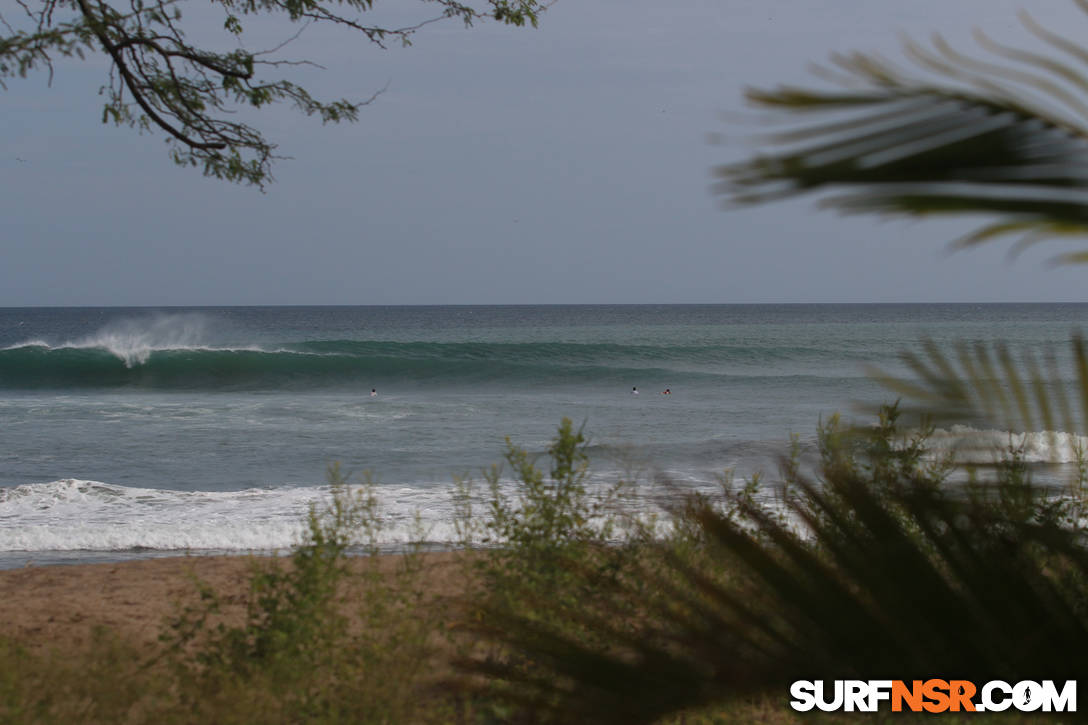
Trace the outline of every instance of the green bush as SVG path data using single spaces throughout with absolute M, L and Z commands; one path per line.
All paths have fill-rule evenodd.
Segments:
M 564 417 L 548 450 L 548 474 L 538 466 L 535 457 L 507 439 L 504 457 L 516 483 L 514 495 L 505 495 L 500 484 L 505 469 L 497 464 L 485 473 L 488 494 L 484 513 L 478 516 L 471 505 L 476 492 L 472 480 L 459 479 L 455 497 L 458 527 L 465 550 L 475 548 L 477 540 L 486 545 L 482 555 L 473 557 L 473 566 L 482 578 L 487 591 L 499 597 L 521 591 L 558 596 L 569 594 L 565 589 L 571 562 L 586 564 L 598 558 L 617 534 L 620 514 L 615 505 L 625 484 L 622 480 L 591 492 L 587 486 L 589 459 L 585 451 L 587 442 L 582 429 L 575 431 L 571 420 Z
M 860 432 L 830 421 L 820 433 L 821 460 L 815 478 L 796 471 L 782 510 L 743 489 L 719 505 L 702 499 L 677 509 L 703 540 L 706 557 L 681 555 L 667 542 L 635 552 L 641 575 L 594 581 L 596 605 L 580 614 L 566 607 L 562 624 L 546 614 L 491 613 L 498 619 L 487 633 L 512 653 L 510 660 L 534 663 L 531 671 L 494 662 L 477 663 L 479 670 L 504 681 L 532 718 L 572 722 L 648 723 L 690 711 L 732 713 L 762 699 L 776 699 L 785 709 L 790 683 L 798 679 L 925 679 L 955 672 L 974 680 L 1085 679 L 1088 669 L 1083 653 L 1088 645 L 1088 553 L 1081 528 L 1049 512 L 1066 505 L 1030 481 L 1030 473 L 1013 453 L 993 471 L 979 473 L 971 485 L 947 485 L 950 461 L 932 459 L 926 451 L 926 432 L 901 431 L 891 406 L 873 428 Z
M 396 722 L 416 719 L 427 674 L 425 665 L 433 656 L 433 636 L 440 624 L 423 611 L 418 579 L 419 551 L 406 553 L 391 577 L 380 570 L 375 556 L 383 524 L 372 481 L 367 476 L 358 487 L 349 486 L 336 466 L 329 470 L 331 497 L 327 505 L 310 509 L 306 537 L 285 562 L 278 559 L 254 560 L 243 622 L 231 625 L 221 620 L 222 599 L 207 586 L 201 586 L 201 604 L 181 610 L 164 635 L 181 691 L 182 705 L 196 717 L 218 722 Z M 347 579 L 362 576 L 362 601 L 344 601 L 342 594 Z M 353 550 L 366 556 L 350 561 L 347 555 Z

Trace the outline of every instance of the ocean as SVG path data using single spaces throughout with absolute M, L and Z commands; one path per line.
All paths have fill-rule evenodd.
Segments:
M 773 473 L 793 434 L 811 448 L 821 418 L 894 399 L 865 373 L 866 365 L 903 372 L 899 354 L 927 339 L 947 348 L 958 341 L 1006 341 L 1015 349 L 1067 348 L 1069 337 L 1088 323 L 1087 304 L 890 304 L 882 305 L 677 305 L 131 308 L 0 308 L 0 566 L 107 561 L 164 555 L 282 551 L 297 542 L 308 505 L 327 496 L 326 469 L 333 461 L 355 476 L 370 473 L 389 523 L 383 544 L 395 550 L 420 522 L 429 544 L 440 547 L 454 541 L 452 488 L 455 475 L 482 480 L 481 470 L 502 459 L 504 439 L 541 454 L 564 416 L 585 427 L 595 483 L 636 474 L 643 481 L 666 480 L 673 490 L 716 489 L 724 471 Z M 1067 449 L 1034 453 L 1042 463 L 1070 464 Z

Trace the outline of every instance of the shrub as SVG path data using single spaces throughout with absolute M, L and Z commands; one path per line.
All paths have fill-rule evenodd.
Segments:
M 535 668 L 530 672 L 493 662 L 477 663 L 480 670 L 504 680 L 532 716 L 568 722 L 652 722 L 675 713 L 774 698 L 785 705 L 791 682 L 798 679 L 926 679 L 949 672 L 976 680 L 1082 679 L 1088 672 L 1082 653 L 1088 645 L 1088 620 L 1084 606 L 1088 592 L 1088 549 L 1079 530 L 1046 512 L 1055 502 L 1033 483 L 1014 455 L 988 478 L 966 488 L 942 484 L 949 464 L 927 457 L 924 434 L 899 430 L 894 407 L 886 409 L 875 427 L 861 435 L 832 421 L 820 432 L 821 463 L 815 479 L 796 474 L 793 493 L 785 497 L 787 516 L 743 490 L 723 507 L 700 501 L 685 509 L 730 577 L 694 558 L 684 559 L 663 547 L 664 570 L 641 565 L 643 576 L 615 578 L 597 593 L 597 608 L 580 613 L 564 609 L 569 620 L 558 626 L 548 617 L 498 612 L 490 636 Z M 632 628 L 632 610 L 643 614 Z
M 433 656 L 433 637 L 440 624 L 422 611 L 418 550 L 407 553 L 391 577 L 380 570 L 376 556 L 382 521 L 372 481 L 367 476 L 359 486 L 351 487 L 335 465 L 328 471 L 332 497 L 326 505 L 310 509 L 305 540 L 293 550 L 287 563 L 277 559 L 255 560 L 241 624 L 224 622 L 220 595 L 203 585 L 200 604 L 181 611 L 164 634 L 181 689 L 182 704 L 198 719 L 221 722 L 390 722 L 414 720 L 421 706 L 426 662 Z M 362 601 L 345 601 L 343 594 L 346 580 L 361 576 Z M 349 559 L 349 551 L 367 555 Z

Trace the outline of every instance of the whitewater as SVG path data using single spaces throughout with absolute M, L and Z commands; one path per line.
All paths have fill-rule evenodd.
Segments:
M 118 559 L 162 555 L 282 550 L 298 542 L 307 508 L 328 495 L 324 471 L 335 461 L 356 477 L 370 472 L 387 517 L 383 543 L 393 549 L 421 531 L 433 546 L 448 545 L 454 538 L 452 492 L 454 476 L 480 479 L 482 469 L 501 460 L 505 439 L 540 454 L 564 416 L 586 426 L 596 486 L 624 478 L 653 489 L 653 481 L 667 482 L 669 490 L 717 490 L 724 471 L 774 473 L 793 433 L 811 450 L 819 420 L 891 400 L 890 395 L 863 372 L 868 366 L 905 374 L 899 353 L 929 339 L 939 346 L 1005 340 L 1015 349 L 1054 350 L 1061 369 L 1070 369 L 1066 341 L 1088 321 L 1086 305 L 617 305 L 613 306 L 198 308 L 0 308 L 0 566 Z M 1017 440 L 998 430 L 980 433 L 996 447 L 1018 446 L 1044 476 L 1073 469 L 1087 442 L 1072 431 L 1034 431 Z M 954 446 L 964 430 L 938 431 L 935 447 Z M 958 456 L 991 456 L 988 448 Z

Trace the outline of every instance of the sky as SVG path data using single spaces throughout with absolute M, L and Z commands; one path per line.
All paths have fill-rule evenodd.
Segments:
M 870 50 L 896 57 L 903 32 L 921 40 L 935 30 L 966 48 L 973 26 L 1017 45 L 1031 45 L 1014 14 L 1025 2 L 969 0 L 558 0 L 531 30 L 486 23 L 467 30 L 457 21 L 424 29 L 410 47 L 382 50 L 349 33 L 311 26 L 287 51 L 325 66 L 305 73 L 307 87 L 326 97 L 364 98 L 385 87 L 355 124 L 330 126 L 281 108 L 253 118 L 284 155 L 266 192 L 202 177 L 199 171 L 173 166 L 161 135 L 102 125 L 99 88 L 107 81 L 105 60 L 59 62 L 51 87 L 44 73 L 9 82 L 0 119 L 0 306 L 414 304 L 941 302 L 1085 301 L 1086 268 L 1048 265 L 1057 247 L 1042 247 L 1010 262 L 1007 242 L 949 255 L 946 243 L 974 227 L 968 220 L 912 221 L 838 216 L 806 198 L 756 208 L 724 211 L 710 190 L 713 166 L 752 155 L 760 128 L 744 110 L 743 88 L 815 81 L 808 68 L 834 51 Z M 1070 1 L 1031 2 L 1033 16 L 1073 37 L 1088 37 L 1088 20 Z M 266 24 L 257 28 L 274 42 L 295 32 L 290 27 Z

